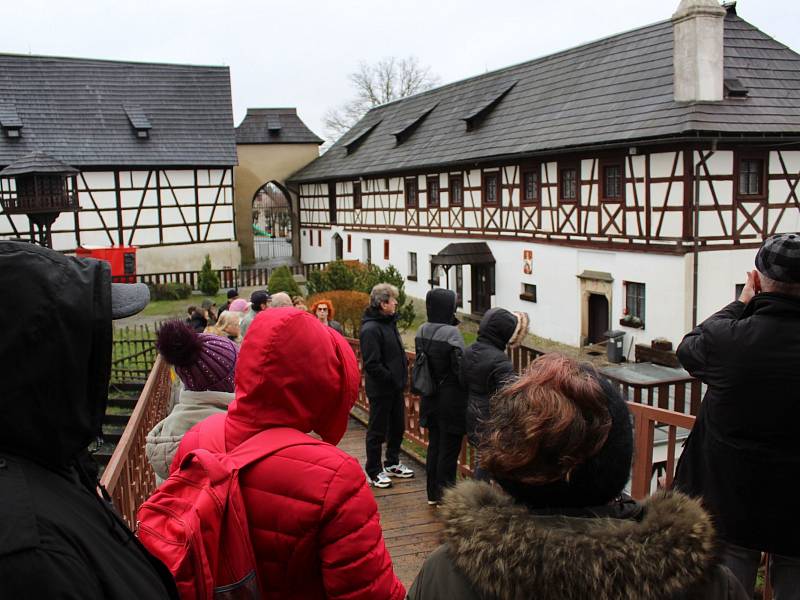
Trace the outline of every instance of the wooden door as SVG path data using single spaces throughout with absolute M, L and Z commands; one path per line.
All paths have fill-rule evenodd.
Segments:
M 484 314 L 491 306 L 491 294 L 492 290 L 491 273 L 491 267 L 486 265 L 471 265 L 472 284 L 471 288 L 472 292 L 472 312 L 475 314 Z

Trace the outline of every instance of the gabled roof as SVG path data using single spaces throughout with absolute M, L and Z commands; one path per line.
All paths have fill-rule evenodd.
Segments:
M 321 144 L 325 141 L 315 135 L 298 116 L 295 108 L 249 108 L 243 121 L 236 129 L 237 144 Z
M 541 58 L 458 82 L 374 108 L 353 129 L 362 130 L 381 121 L 358 151 L 348 156 L 340 140 L 322 156 L 290 177 L 291 181 L 300 182 L 391 173 L 471 163 L 479 160 L 530 156 L 595 145 L 624 144 L 656 138 L 671 138 L 705 132 L 729 134 L 788 134 L 800 137 L 800 56 L 729 11 L 725 19 L 724 78 L 739 80 L 748 91 L 747 97 L 728 98 L 718 103 L 675 103 L 673 96 L 673 32 L 671 20 L 658 23 Z M 407 141 L 398 147 L 392 134 L 433 103 L 436 107 Z M 485 115 L 485 119 L 471 131 L 466 130 L 463 119 L 479 109 L 517 82 Z
M 22 124 L 20 138 L 11 139 L 0 132 L 0 166 L 7 165 L 32 151 L 43 151 L 73 166 L 228 166 L 236 164 L 236 156 L 229 69 L 225 67 L 196 66 L 125 62 L 71 58 L 0 54 L 0 105 L 2 114 L 9 114 L 8 107 L 12 107 Z M 151 127 L 146 138 L 137 137 L 135 121 L 142 126 L 141 116 Z
M 73 174 L 78 172 L 78 170 L 42 151 L 35 151 L 18 159 L 0 171 L 0 177 L 9 177 L 18 175 L 33 174 Z

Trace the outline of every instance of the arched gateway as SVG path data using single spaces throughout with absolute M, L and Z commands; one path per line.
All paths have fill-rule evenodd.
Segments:
M 292 256 L 292 230 L 291 207 L 287 191 L 278 182 L 272 181 L 260 187 L 256 192 L 253 198 L 253 221 L 252 225 L 254 240 L 254 249 L 256 262 Z

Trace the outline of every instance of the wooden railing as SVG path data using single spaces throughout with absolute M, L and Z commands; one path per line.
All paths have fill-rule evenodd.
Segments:
M 641 400 L 652 401 L 667 397 L 668 392 L 674 393 L 688 385 L 699 390 L 699 383 L 694 379 L 673 381 L 669 386 L 662 381 L 645 384 L 637 383 L 635 387 L 619 378 L 609 378 L 623 390 L 634 419 L 635 439 L 634 460 L 631 483 L 631 495 L 638 499 L 644 498 L 652 491 L 654 475 L 654 449 L 656 445 L 656 431 L 666 431 L 666 440 L 659 443 L 666 444 L 666 461 L 657 461 L 656 466 L 665 471 L 666 483 L 671 484 L 680 442 L 679 432 L 684 434 L 690 430 L 696 417 L 661 408 L 648 406 Z M 427 430 L 422 428 L 419 421 L 420 398 L 407 390 L 405 394 L 405 438 L 412 443 L 408 449 L 413 454 L 422 454 L 415 451 L 415 446 L 424 452 L 428 444 Z M 533 360 L 545 352 L 531 347 L 521 346 L 508 351 L 516 372 L 522 372 Z M 475 453 L 465 439 L 462 443 L 458 464 L 458 472 L 465 477 L 472 477 L 475 464 Z M 356 406 L 368 415 L 369 407 L 362 381 Z M 359 340 L 347 338 L 361 363 Z M 408 351 L 409 377 L 416 353 Z
M 142 383 L 148 378 L 156 357 L 157 351 L 155 346 L 156 332 L 160 324 L 151 325 L 127 326 L 123 328 L 114 328 L 112 347 L 111 382 L 115 384 Z
M 136 511 L 143 501 L 151 495 L 155 488 L 155 475 L 145 455 L 145 439 L 148 432 L 167 414 L 171 395 L 171 378 L 169 365 L 159 356 L 155 362 L 127 425 L 101 479 L 101 483 L 109 493 L 116 507 L 129 526 L 134 527 Z
M 221 288 L 248 287 L 266 287 L 274 267 L 245 267 L 235 268 L 229 267 L 215 270 L 219 279 Z M 181 283 L 189 285 L 193 289 L 197 289 L 200 271 L 173 271 L 172 272 L 142 273 L 132 276 L 117 276 L 112 279 L 118 282 L 137 282 L 154 284 L 171 283 Z M 325 268 L 326 262 L 306 263 L 298 265 L 287 265 L 291 272 L 295 275 L 303 275 L 307 280 L 310 272 Z

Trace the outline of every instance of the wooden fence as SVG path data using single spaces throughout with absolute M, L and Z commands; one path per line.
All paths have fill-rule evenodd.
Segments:
M 156 332 L 160 324 L 152 325 L 127 326 L 123 328 L 114 328 L 112 347 L 111 383 L 115 384 L 142 383 L 146 381 L 154 364 L 157 352 L 155 346 Z
M 115 506 L 131 528 L 135 527 L 136 512 L 141 503 L 151 495 L 155 488 L 155 475 L 145 455 L 145 439 L 148 432 L 162 419 L 166 416 L 169 406 L 172 388 L 170 367 L 161 357 L 157 357 L 129 421 L 101 478 L 101 483 L 112 497 Z
M 215 269 L 219 278 L 221 288 L 250 287 L 267 287 L 270 276 L 276 267 L 265 267 L 261 268 L 251 267 L 232 268 Z M 154 284 L 171 283 L 181 283 L 189 285 L 193 289 L 198 289 L 200 271 L 174 271 L 170 272 L 144 273 L 135 275 L 135 280 L 142 283 Z M 303 275 L 307 280 L 310 273 L 325 267 L 326 261 L 316 263 L 306 263 L 298 265 L 286 265 L 294 275 Z M 131 282 L 133 276 L 118 276 L 113 279 L 120 282 Z

